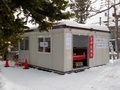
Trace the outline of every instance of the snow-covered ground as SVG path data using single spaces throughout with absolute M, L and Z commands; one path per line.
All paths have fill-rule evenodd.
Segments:
M 31 68 L 27 69 L 23 69 L 23 67 L 13 67 L 11 64 L 11 67 L 4 67 L 5 62 L 0 61 L 0 82 L 0 90 L 119 90 L 120 88 L 120 60 L 110 60 L 110 62 L 103 66 L 95 67 L 91 68 L 81 72 L 68 74 L 62 75 L 56 74 L 52 72 L 48 72 Z

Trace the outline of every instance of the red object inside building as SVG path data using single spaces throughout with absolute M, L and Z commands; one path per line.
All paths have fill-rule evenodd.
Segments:
M 86 56 L 84 55 L 74 55 L 73 57 L 73 61 L 80 60 L 86 60 Z

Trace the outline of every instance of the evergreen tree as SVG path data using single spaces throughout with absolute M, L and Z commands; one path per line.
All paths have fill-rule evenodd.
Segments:
M 84 24 L 89 14 L 90 4 L 91 6 L 91 1 L 89 0 L 76 0 L 72 1 L 72 4 L 70 4 L 71 9 L 75 14 L 75 20 L 76 22 Z
M 19 40 L 23 37 L 21 37 L 23 34 L 25 29 L 27 29 L 29 28 L 24 25 L 28 22 L 29 22 L 33 24 L 39 24 L 39 30 L 42 31 L 46 31 L 50 28 L 52 27 L 53 23 L 55 20 L 68 19 L 74 15 L 67 11 L 65 13 L 65 10 L 68 6 L 68 1 L 64 0 L 0 0 L 0 42 L 0 50 L 6 49 L 7 48 L 9 44 L 8 42 L 20 41 Z M 23 12 L 24 16 L 22 17 L 20 16 Z M 12 42 L 11 44 L 13 44 Z M 29 18 L 30 17 L 32 18 Z
M 73 15 L 69 12 L 65 12 L 65 10 L 68 6 L 68 2 L 65 0 L 0 0 L 0 35 L 2 35 L 6 37 L 10 37 L 12 34 L 15 37 L 19 37 L 19 35 L 23 34 L 24 30 L 24 29 L 28 28 L 24 25 L 28 22 L 32 23 L 33 24 L 39 24 L 39 30 L 42 31 L 48 30 L 52 25 L 55 20 L 68 19 Z M 24 15 L 24 17 L 20 17 L 21 13 L 25 14 Z M 17 12 L 16 17 L 14 16 L 15 12 Z M 30 17 L 31 17 L 31 19 L 27 19 Z

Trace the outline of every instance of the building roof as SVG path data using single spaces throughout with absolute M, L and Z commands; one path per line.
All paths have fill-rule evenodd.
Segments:
M 74 21 L 66 20 L 61 20 L 63 21 L 56 22 L 54 26 L 53 25 L 53 29 L 60 28 L 70 28 L 81 29 L 93 31 L 106 32 L 110 32 L 110 31 L 107 27 L 107 26 L 100 25 L 92 24 L 80 24 Z M 36 27 L 32 28 L 34 27 L 30 28 L 31 29 L 26 31 L 27 32 L 31 31 L 30 30 L 33 31 L 37 29 L 38 27 L 37 25 Z
M 93 30 L 98 31 L 102 31 L 109 32 L 110 31 L 107 26 L 103 25 L 89 24 L 80 24 L 74 21 L 66 20 L 62 21 L 57 22 L 57 24 L 52 27 L 55 28 L 59 28 L 63 26 L 66 27 L 64 26 L 68 27 L 82 29 Z

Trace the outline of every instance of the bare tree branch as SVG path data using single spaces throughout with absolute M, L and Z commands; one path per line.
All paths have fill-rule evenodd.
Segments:
M 106 11 L 120 4 L 120 2 L 118 3 L 117 3 L 113 5 L 106 9 L 99 11 L 92 15 L 88 16 L 88 18 L 92 17 L 98 14 Z M 92 12 L 93 12 L 93 11 L 92 10 Z M 94 12 L 95 12 L 95 11 L 94 10 Z
M 92 4 L 98 1 L 99 0 L 96 0 L 91 3 Z
M 6 0 L 1 0 L 1 1 L 4 5 L 6 8 L 6 10 L 7 8 L 10 13 L 11 10 L 8 5 L 7 6 Z

